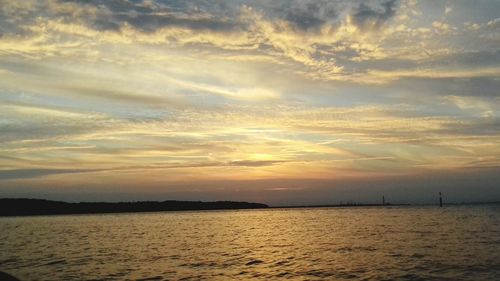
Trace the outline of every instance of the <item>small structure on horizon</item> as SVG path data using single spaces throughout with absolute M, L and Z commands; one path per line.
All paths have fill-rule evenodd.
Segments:
M 442 207 L 443 205 L 442 197 L 442 193 L 440 191 L 439 194 L 439 206 Z
M 385 196 L 382 196 L 382 205 L 385 205 Z

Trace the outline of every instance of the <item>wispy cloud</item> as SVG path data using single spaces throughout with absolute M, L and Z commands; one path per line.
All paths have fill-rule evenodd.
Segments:
M 39 177 L 56 174 L 64 174 L 83 173 L 95 171 L 96 170 L 83 170 L 61 169 L 13 169 L 9 170 L 0 170 L 0 180 L 24 179 Z

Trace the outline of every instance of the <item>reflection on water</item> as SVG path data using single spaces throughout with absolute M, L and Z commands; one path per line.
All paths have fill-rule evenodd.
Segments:
M 120 214 L 38 217 L 0 218 L 0 270 L 8 272 L 23 280 L 257 280 L 287 279 L 304 280 L 498 280 L 500 273 L 500 206 L 427 207 L 300 209 L 189 212 L 137 214 Z

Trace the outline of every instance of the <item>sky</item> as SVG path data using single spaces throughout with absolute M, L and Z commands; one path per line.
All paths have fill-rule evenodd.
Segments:
M 442 190 L 446 201 L 500 201 L 500 1 L 370 0 L 366 1 L 282 0 L 87 0 L 64 1 L 60 0 L 19 1 L 0 0 L 0 197 L 30 197 L 71 201 L 184 200 L 236 200 L 261 202 L 273 205 L 335 204 L 341 201 L 378 202 L 383 194 L 392 203 L 434 203 Z

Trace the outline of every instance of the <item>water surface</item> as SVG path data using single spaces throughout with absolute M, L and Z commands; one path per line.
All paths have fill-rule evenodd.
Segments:
M 23 280 L 285 280 L 474 280 L 499 280 L 500 276 L 500 209 L 498 205 L 485 206 L 427 207 L 288 209 L 122 214 L 23 217 L 0 218 L 0 270 L 14 275 Z

